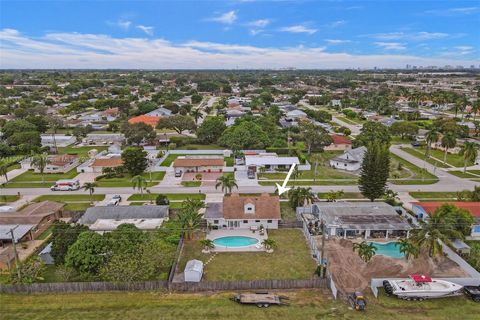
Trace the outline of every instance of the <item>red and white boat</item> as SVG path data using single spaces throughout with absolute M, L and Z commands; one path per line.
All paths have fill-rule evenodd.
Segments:
M 409 279 L 397 280 L 384 280 L 383 284 L 385 291 L 389 294 L 394 295 L 400 298 L 410 300 L 416 299 L 420 300 L 434 298 L 439 298 L 461 294 L 463 286 L 448 281 L 437 279 L 431 279 L 428 275 L 412 274 Z

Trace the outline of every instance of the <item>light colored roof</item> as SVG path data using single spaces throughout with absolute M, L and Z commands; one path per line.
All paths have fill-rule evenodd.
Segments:
M 11 240 L 11 235 L 10 230 L 13 229 L 13 235 L 16 243 L 17 242 L 24 237 L 35 225 L 29 224 L 19 224 L 21 225 L 14 224 L 10 225 L 6 224 L 2 225 L 0 225 L 0 240 Z
M 224 164 L 224 159 L 222 158 L 178 158 L 174 161 L 173 166 L 176 167 L 192 167 L 211 166 L 223 166 Z
M 94 223 L 89 226 L 89 229 L 96 231 L 111 231 L 117 229 L 118 226 L 122 224 L 131 224 L 135 225 L 138 229 L 143 230 L 153 230 L 162 225 L 165 219 L 163 218 L 157 218 L 149 219 L 142 218 L 138 219 L 97 219 Z
M 262 193 L 260 197 L 247 197 L 241 196 L 237 193 L 232 193 L 230 197 L 224 197 L 223 202 L 223 215 L 225 219 L 246 219 L 244 220 L 253 219 L 281 219 L 279 196 L 271 196 L 267 193 Z M 245 204 L 253 204 L 255 207 L 255 213 L 245 213 Z
M 163 219 L 168 217 L 169 211 L 169 206 L 161 206 L 153 205 L 151 206 L 100 206 L 88 208 L 84 215 L 79 219 L 79 223 L 89 225 L 94 224 L 99 219 L 111 219 L 115 220 L 136 219 Z
M 199 260 L 193 259 L 194 260 L 189 260 L 186 264 L 184 272 L 189 271 L 190 271 L 202 273 L 203 271 L 203 262 Z
M 50 156 L 49 159 L 49 164 L 57 166 L 64 166 L 71 163 L 80 157 L 77 156 L 79 155 L 66 154 L 62 154 L 64 155 L 58 155 Z
M 252 165 L 260 166 L 271 165 L 285 165 L 290 166 L 294 163 L 299 165 L 299 161 L 298 157 L 281 157 L 274 155 L 263 155 L 259 154 L 261 155 L 246 155 L 245 158 L 245 163 L 247 166 Z
M 341 155 L 332 159 L 333 161 L 346 162 L 352 163 L 355 162 L 362 162 L 367 149 L 365 146 L 362 146 L 357 148 L 348 150 L 346 151 Z

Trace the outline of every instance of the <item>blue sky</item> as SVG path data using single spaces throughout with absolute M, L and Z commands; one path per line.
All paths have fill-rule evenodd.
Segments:
M 9 1 L 1 0 L 0 5 L 0 68 L 254 68 L 274 68 L 289 67 L 308 68 L 385 67 L 403 67 L 407 64 L 426 65 L 461 65 L 480 64 L 480 1 L 396 1 L 392 0 L 374 1 L 258 1 L 252 0 L 230 1 Z

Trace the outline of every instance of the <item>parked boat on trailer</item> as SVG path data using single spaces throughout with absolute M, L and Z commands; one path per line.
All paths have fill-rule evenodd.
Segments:
M 451 296 L 461 295 L 463 286 L 448 281 L 437 279 L 431 279 L 428 275 L 415 274 L 410 275 L 410 279 L 394 280 L 383 280 L 383 286 L 386 293 L 390 295 L 394 295 L 401 299 L 410 300 L 421 300 L 435 298 L 439 298 Z

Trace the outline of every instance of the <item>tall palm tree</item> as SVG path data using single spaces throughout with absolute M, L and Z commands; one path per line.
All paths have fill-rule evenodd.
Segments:
M 60 128 L 63 126 L 63 122 L 60 118 L 56 117 L 50 117 L 48 120 L 49 125 L 52 131 L 52 135 L 54 146 L 55 151 L 53 152 L 57 153 L 58 152 L 57 147 L 56 138 L 56 134 L 59 128 Z
M 86 182 L 83 184 L 83 188 L 84 190 L 89 192 L 91 200 L 91 203 L 93 203 L 93 194 L 95 191 L 96 186 L 97 188 L 97 184 L 94 182 Z
M 444 134 L 441 140 L 442 147 L 445 149 L 444 156 L 444 163 L 446 163 L 448 149 L 453 148 L 456 146 L 456 138 L 455 134 L 451 133 L 452 132 L 448 132 Z
M 428 158 L 430 154 L 431 148 L 432 143 L 436 143 L 438 141 L 439 137 L 439 132 L 435 129 L 430 129 L 432 130 L 428 131 L 425 137 L 427 145 L 426 148 L 426 152 L 425 156 Z
M 417 258 L 420 252 L 419 247 L 411 241 L 408 239 L 403 239 L 399 241 L 399 251 L 404 254 L 406 259 L 408 260 L 412 257 Z
M 141 175 L 135 175 L 131 180 L 133 188 L 133 189 L 137 189 L 140 190 L 141 196 L 143 199 L 143 191 L 146 187 L 147 186 L 147 182 L 145 178 Z
M 376 248 L 375 247 L 372 243 L 368 243 L 367 241 L 363 241 L 360 243 L 354 243 L 353 246 L 353 250 L 357 252 L 360 258 L 365 262 L 369 262 L 376 252 Z
M 307 188 L 300 187 L 296 187 L 298 188 L 292 188 L 288 193 L 289 201 L 292 208 L 294 209 L 297 207 L 303 206 L 308 202 L 312 202 L 315 198 L 315 196 L 313 192 L 311 187 L 305 187 Z
M 443 249 L 440 240 L 446 244 L 450 244 L 450 239 L 457 238 L 461 239 L 463 236 L 461 232 L 455 229 L 455 224 L 447 223 L 438 217 L 434 215 L 433 217 L 427 219 L 426 223 L 424 223 L 420 229 L 415 229 L 411 238 L 414 244 L 427 249 L 429 254 L 431 257 L 439 255 L 443 255 Z
M 199 108 L 197 108 L 193 109 L 190 113 L 190 115 L 195 119 L 195 123 L 198 123 L 198 119 L 199 119 L 203 118 L 203 114 Z
M 469 163 L 473 163 L 477 159 L 478 153 L 478 149 L 476 144 L 472 142 L 465 142 L 462 148 L 461 153 L 463 155 L 464 161 L 464 168 L 463 172 L 466 173 L 467 164 Z
M 480 100 L 478 100 L 473 103 L 471 111 L 473 112 L 473 122 L 475 122 L 477 114 L 480 110 Z
M 182 208 L 177 216 L 181 226 L 183 234 L 188 241 L 193 237 L 194 232 L 199 229 L 203 218 L 198 212 L 189 208 Z
M 31 162 L 31 166 L 38 169 L 40 171 L 42 178 L 42 183 L 44 183 L 45 182 L 44 177 L 44 171 L 49 162 L 48 157 L 46 153 L 42 154 L 38 154 L 33 156 Z
M 236 184 L 234 176 L 230 174 L 226 174 L 228 175 L 222 175 L 221 177 L 217 178 L 216 182 L 215 189 L 218 189 L 218 187 L 221 187 L 222 191 L 226 194 L 231 192 L 233 188 L 237 188 L 238 190 L 238 185 Z
M 0 175 L 5 177 L 6 182 L 8 183 L 9 182 L 8 177 L 8 168 L 9 166 L 5 163 L 0 163 Z

